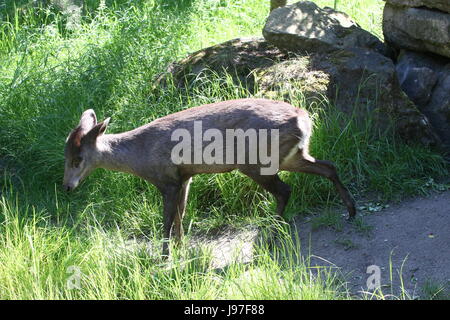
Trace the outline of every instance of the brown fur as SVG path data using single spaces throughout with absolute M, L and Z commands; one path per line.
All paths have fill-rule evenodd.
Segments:
M 347 190 L 340 181 L 332 162 L 315 159 L 309 155 L 308 149 L 311 132 L 311 122 L 306 111 L 294 107 L 284 102 L 261 99 L 238 99 L 210 104 L 187 109 L 155 120 L 148 124 L 127 132 L 116 134 L 103 134 L 106 129 L 109 119 L 97 125 L 94 110 L 87 110 L 82 116 L 79 127 L 70 134 L 66 144 L 66 166 L 64 184 L 68 190 L 72 189 L 94 169 L 99 167 L 134 174 L 154 184 L 160 191 L 163 197 L 164 209 L 164 237 L 169 238 L 173 224 L 176 239 L 180 239 L 182 234 L 181 222 L 186 204 L 189 183 L 194 175 L 202 173 L 219 173 L 238 169 L 276 197 L 277 203 L 277 213 L 282 215 L 291 193 L 290 187 L 279 179 L 278 175 L 260 175 L 261 163 L 253 164 L 174 164 L 171 160 L 171 151 L 177 142 L 171 140 L 171 134 L 176 129 L 183 128 L 193 133 L 194 121 L 202 121 L 203 129 L 214 128 L 224 133 L 227 129 L 279 129 L 279 150 L 280 170 L 309 173 L 324 176 L 332 181 L 346 206 L 351 218 L 356 214 L 353 200 Z M 80 157 L 84 160 L 78 168 L 71 167 L 73 157 Z M 163 249 L 164 254 L 168 254 L 168 247 L 166 242 Z

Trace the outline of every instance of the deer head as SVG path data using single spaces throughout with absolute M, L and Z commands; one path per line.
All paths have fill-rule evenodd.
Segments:
M 79 124 L 69 135 L 66 140 L 65 151 L 65 168 L 63 186 L 66 191 L 70 191 L 76 188 L 80 182 L 90 174 L 97 167 L 99 159 L 99 154 L 97 146 L 97 138 L 105 132 L 109 122 L 110 118 L 105 119 L 102 123 L 97 123 L 97 119 L 94 110 L 90 109 L 82 113 Z

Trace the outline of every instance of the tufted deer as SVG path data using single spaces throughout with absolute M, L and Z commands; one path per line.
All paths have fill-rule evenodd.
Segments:
M 284 102 L 261 99 L 240 99 L 199 106 L 165 116 L 133 130 L 117 134 L 104 134 L 110 119 L 97 123 L 95 112 L 91 109 L 84 112 L 78 125 L 67 137 L 65 149 L 65 167 L 63 187 L 68 191 L 72 190 L 97 167 L 130 173 L 140 177 L 155 185 L 163 196 L 163 212 L 164 238 L 168 240 L 173 231 L 176 241 L 182 238 L 182 219 L 185 209 L 190 181 L 194 175 L 202 173 L 221 173 L 237 169 L 252 179 L 263 188 L 273 194 L 277 201 L 277 212 L 281 217 L 291 193 L 290 186 L 279 179 L 277 172 L 281 170 L 309 173 L 326 177 L 332 181 L 348 211 L 349 218 L 353 218 L 356 213 L 353 199 L 338 177 L 335 167 L 332 162 L 313 158 L 308 151 L 312 125 L 307 112 Z M 163 245 L 163 255 L 169 255 L 168 244 L 166 240 Z M 257 133 L 266 133 L 257 140 L 251 141 Z M 182 137 L 191 145 L 180 145 Z M 221 144 L 221 137 L 228 137 L 226 144 Z M 249 141 L 249 150 L 245 150 L 245 141 Z M 269 170 L 268 163 L 273 167 L 275 161 L 275 170 Z M 275 137 L 268 139 L 267 130 Z M 263 149 L 270 152 L 266 155 L 261 154 Z M 204 153 L 199 152 L 204 147 Z M 202 140 L 198 139 L 200 133 Z

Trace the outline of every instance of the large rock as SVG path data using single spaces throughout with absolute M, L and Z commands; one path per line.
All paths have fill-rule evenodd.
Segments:
M 287 93 L 297 89 L 308 99 L 315 99 L 319 97 L 327 97 L 337 107 L 348 114 L 353 114 L 360 119 L 370 117 L 379 128 L 384 128 L 393 120 L 398 133 L 408 140 L 415 140 L 427 145 L 435 144 L 438 140 L 427 118 L 422 114 L 401 89 L 398 81 L 393 62 L 384 56 L 370 50 L 355 48 L 327 53 L 316 53 L 278 63 L 257 72 L 258 84 L 264 96 L 274 97 L 283 92 Z
M 158 78 L 156 83 L 162 85 L 168 80 L 168 74 L 178 87 L 183 87 L 192 83 L 196 80 L 203 76 L 210 76 L 211 72 L 220 73 L 226 72 L 230 74 L 236 82 L 239 82 L 251 88 L 254 84 L 254 77 L 250 75 L 253 70 L 270 66 L 278 61 L 288 59 L 288 54 L 284 52 L 260 38 L 250 38 L 244 39 L 238 38 L 194 52 L 180 61 L 172 63 L 168 68 L 166 73 L 161 74 Z
M 443 56 L 450 57 L 450 15 L 439 11 L 422 8 L 411 8 L 394 6 L 386 2 L 383 17 L 383 31 L 386 42 L 395 48 L 419 51 L 427 51 L 438 54 Z
M 450 148 L 450 65 L 447 65 L 442 71 L 435 89 L 429 102 L 422 110 L 425 115 L 427 115 L 441 138 L 446 145 Z
M 396 69 L 399 81 L 402 89 L 410 98 L 415 104 L 421 107 L 426 105 L 429 101 L 438 79 L 438 74 L 437 70 L 441 68 L 445 65 L 444 58 L 434 55 L 433 57 L 429 55 L 422 53 L 405 50 L 401 50 L 400 54 L 397 59 Z
M 396 67 L 400 83 L 402 88 L 407 94 L 418 106 L 421 111 L 426 115 L 444 143 L 450 146 L 450 59 L 446 59 L 414 52 L 406 51 L 402 51 L 398 59 L 398 63 Z
M 298 52 L 306 52 L 329 51 L 338 50 L 346 48 L 359 47 L 372 49 L 383 54 L 389 53 L 383 43 L 376 37 L 370 33 L 362 29 L 345 13 L 339 12 L 327 7 L 323 8 L 319 8 L 315 3 L 307 1 L 300 1 L 300 2 L 273 10 L 270 14 L 263 29 L 263 35 L 266 40 L 280 48 Z
M 250 91 L 256 88 L 256 94 L 269 98 L 284 98 L 288 100 L 291 93 L 300 91 L 309 100 L 319 97 L 326 97 L 341 110 L 349 114 L 354 114 L 359 118 L 373 117 L 375 122 L 380 128 L 384 128 L 393 120 L 397 132 L 407 140 L 419 141 L 424 144 L 435 144 L 438 140 L 427 119 L 408 98 L 400 87 L 392 60 L 371 50 L 358 48 L 328 52 L 312 52 L 308 54 L 297 54 L 294 58 L 289 56 L 260 39 L 236 39 L 222 44 L 201 50 L 170 66 L 165 74 L 157 79 L 160 84 L 166 82 L 169 74 L 173 79 L 174 83 L 180 86 L 193 85 L 200 74 L 207 72 L 222 74 L 227 71 L 234 75 L 234 80 L 247 86 Z
M 427 7 L 431 9 L 436 9 L 450 13 L 450 1 L 448 0 L 384 0 L 387 2 L 397 6 L 412 7 Z

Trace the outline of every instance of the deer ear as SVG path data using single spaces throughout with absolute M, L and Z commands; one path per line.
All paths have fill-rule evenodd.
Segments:
M 100 135 L 104 133 L 106 131 L 107 127 L 108 126 L 111 119 L 109 116 L 108 118 L 107 118 L 102 122 L 98 124 L 101 125 L 99 129 L 98 135 Z
M 88 132 L 89 131 L 97 124 L 97 120 L 96 115 L 93 109 L 89 109 L 85 111 L 84 111 L 81 117 L 80 121 L 79 126 L 84 133 Z
M 83 135 L 80 127 L 78 125 L 78 127 L 71 131 L 71 132 L 69 135 L 66 140 L 66 144 L 67 144 L 72 148 L 79 148 L 80 146 L 82 135 Z
M 110 121 L 110 118 L 108 118 L 104 120 L 104 121 L 97 124 L 82 138 L 83 140 L 89 143 L 92 143 L 96 141 L 97 137 L 101 135 L 105 132 Z

